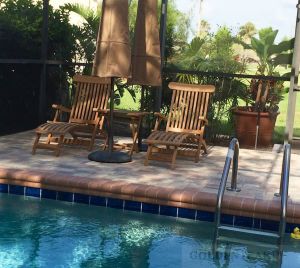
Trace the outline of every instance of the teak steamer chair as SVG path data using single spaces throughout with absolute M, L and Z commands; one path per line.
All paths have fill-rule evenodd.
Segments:
M 171 82 L 168 87 L 173 91 L 169 115 L 166 117 L 159 113 L 155 113 L 157 118 L 154 130 L 146 140 L 148 148 L 144 164 L 148 165 L 149 160 L 170 161 L 171 163 L 171 168 L 174 168 L 178 150 L 187 156 L 191 156 L 195 158 L 196 164 L 199 160 L 200 154 L 202 147 L 205 153 L 207 153 L 207 146 L 204 137 L 204 130 L 209 121 L 206 118 L 210 97 L 215 92 L 215 87 L 211 85 L 201 85 L 187 84 Z M 166 121 L 166 130 L 164 131 L 159 130 L 159 127 L 162 121 Z
M 53 121 L 49 121 L 41 125 L 35 130 L 36 134 L 36 138 L 33 145 L 32 154 L 35 154 L 37 148 L 44 149 L 54 150 L 56 155 L 59 156 L 63 143 L 74 144 L 87 144 L 88 150 L 92 149 L 96 138 L 102 138 L 107 140 L 107 136 L 103 129 L 104 119 L 104 115 L 107 111 L 107 106 L 110 95 L 110 79 L 91 76 L 77 75 L 73 77 L 73 82 L 76 87 L 74 101 L 71 109 L 65 107 L 61 105 L 52 104 L 52 106 L 56 111 Z M 69 118 L 68 122 L 63 122 L 59 121 L 62 113 L 69 113 Z M 48 136 L 46 142 L 40 142 L 40 138 L 43 134 Z M 65 135 L 69 133 L 72 137 L 72 139 L 65 139 Z

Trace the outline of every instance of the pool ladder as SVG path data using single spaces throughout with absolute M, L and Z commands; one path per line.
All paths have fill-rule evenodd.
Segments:
M 278 258 L 279 268 L 281 265 L 282 259 L 283 245 L 286 223 L 287 202 L 288 196 L 289 176 L 290 170 L 291 144 L 286 144 L 284 148 L 284 153 L 282 165 L 282 169 L 280 187 L 280 192 L 274 195 L 281 198 L 281 206 L 280 223 L 278 233 L 265 231 L 261 231 L 249 229 L 238 227 L 234 227 L 221 224 L 221 214 L 222 202 L 225 190 L 238 192 L 242 190 L 237 187 L 238 160 L 239 156 L 239 143 L 237 139 L 233 138 L 230 143 L 222 175 L 218 192 L 215 213 L 215 230 L 213 242 L 213 253 L 215 254 L 217 249 L 217 245 L 220 231 L 229 232 L 233 232 L 243 234 L 249 234 L 254 235 L 258 237 L 264 237 L 278 240 L 277 241 L 278 253 L 279 253 Z M 231 165 L 232 162 L 232 171 L 231 186 L 226 188 L 226 185 Z

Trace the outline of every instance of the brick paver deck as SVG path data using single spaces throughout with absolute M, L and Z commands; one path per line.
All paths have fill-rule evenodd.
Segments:
M 133 162 L 124 164 L 107 164 L 92 162 L 87 159 L 88 152 L 85 148 L 64 147 L 60 157 L 55 157 L 53 152 L 46 150 L 38 150 L 35 156 L 31 155 L 31 149 L 35 134 L 31 131 L 0 137 L 0 183 L 20 184 L 58 190 L 71 191 L 117 197 L 132 200 L 137 200 L 184 207 L 202 209 L 213 211 L 217 192 L 228 148 L 214 146 L 209 148 L 209 154 L 201 157 L 200 162 L 196 164 L 192 161 L 178 158 L 176 170 L 171 170 L 168 163 L 150 162 L 149 166 L 143 166 L 144 153 L 134 154 Z M 280 180 L 282 157 L 282 153 L 241 149 L 239 161 L 238 186 L 243 190 L 238 193 L 226 192 L 224 202 L 224 212 L 247 216 L 266 218 L 278 218 L 280 205 L 279 198 L 274 197 L 274 193 L 278 191 Z M 288 218 L 290 222 L 300 223 L 300 155 L 292 154 L 289 194 Z

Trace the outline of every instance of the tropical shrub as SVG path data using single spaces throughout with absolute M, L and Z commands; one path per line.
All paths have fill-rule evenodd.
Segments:
M 40 79 L 40 65 L 32 64 L 27 65 L 15 64 L 1 64 L 0 67 L 0 132 L 7 132 L 26 129 L 36 126 L 37 122 Z M 0 58 L 11 59 L 39 59 L 41 52 L 42 7 L 42 1 L 22 0 L 2 0 L 0 4 Z M 63 60 L 70 63 L 78 52 L 78 48 L 74 34 L 75 30 L 73 26 L 69 24 L 69 13 L 65 10 L 60 9 L 54 10 L 50 5 L 49 10 L 49 38 L 47 55 L 49 59 Z M 60 68 L 49 67 L 48 71 L 47 88 L 47 101 L 49 108 L 51 103 L 59 101 L 65 97 L 64 88 L 68 85 L 67 81 L 68 77 L 73 75 L 74 71 L 74 67 Z
M 279 76 L 278 67 L 284 65 L 291 65 L 292 61 L 292 51 L 295 39 L 285 40 L 277 44 L 275 42 L 279 30 L 274 30 L 270 27 L 259 30 L 258 37 L 252 36 L 249 44 L 241 42 L 245 49 L 253 50 L 257 56 L 255 58 L 251 58 L 252 61 L 257 63 L 257 70 L 255 74 L 271 76 Z M 279 109 L 278 103 L 284 98 L 282 96 L 284 92 L 284 86 L 282 81 L 276 81 L 271 80 L 264 83 L 261 81 L 252 81 L 248 91 L 245 95 L 245 101 L 249 110 L 255 111 L 268 112 L 272 115 L 276 115 Z
M 181 55 L 173 58 L 171 67 L 175 67 L 185 70 L 199 71 L 199 75 L 182 74 L 178 74 L 177 79 L 182 82 L 201 84 L 210 84 L 215 85 L 216 90 L 212 100 L 212 107 L 208 116 L 211 123 L 208 129 L 209 138 L 215 139 L 220 135 L 231 135 L 233 130 L 233 122 L 231 114 L 231 108 L 237 105 L 239 97 L 245 93 L 246 86 L 243 81 L 229 77 L 218 77 L 218 75 L 206 75 L 202 72 L 210 72 L 241 73 L 245 71 L 245 66 L 238 61 L 233 46 L 236 42 L 236 38 L 227 27 L 220 27 L 218 31 L 214 34 L 208 33 L 205 35 L 195 37 L 186 48 Z
M 250 44 L 244 43 L 246 42 L 241 42 L 245 49 L 249 49 L 255 52 L 257 57 L 251 59 L 258 64 L 257 72 L 256 73 L 260 75 L 279 75 L 277 67 L 281 65 L 291 64 L 292 60 L 292 56 L 291 51 L 293 49 L 294 39 L 285 40 L 277 44 L 275 42 L 278 32 L 278 30 L 274 30 L 270 27 L 261 29 L 258 33 L 258 39 L 254 36 L 251 37 Z

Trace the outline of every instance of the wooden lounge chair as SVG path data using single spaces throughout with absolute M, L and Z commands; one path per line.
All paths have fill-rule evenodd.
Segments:
M 90 151 L 93 147 L 96 138 L 102 138 L 107 139 L 106 134 L 103 130 L 104 116 L 99 115 L 99 111 L 103 110 L 103 114 L 105 114 L 110 93 L 110 79 L 81 75 L 77 75 L 73 77 L 73 82 L 76 87 L 74 101 L 71 109 L 59 105 L 53 104 L 52 106 L 56 111 L 54 118 L 54 120 L 41 125 L 35 130 L 36 134 L 36 138 L 33 145 L 32 154 L 35 154 L 37 148 L 54 150 L 58 157 L 63 143 L 74 144 L 87 144 Z M 69 118 L 68 122 L 61 122 L 60 119 L 62 113 L 69 113 Z M 47 135 L 48 137 L 46 142 L 40 142 L 40 137 L 43 135 Z M 67 133 L 71 134 L 72 139 L 66 139 L 65 136 Z
M 203 136 L 205 127 L 208 123 L 206 118 L 210 96 L 215 91 L 215 87 L 211 85 L 195 85 L 171 82 L 168 87 L 173 91 L 169 116 L 165 117 L 159 113 L 155 113 L 157 119 L 154 130 L 146 140 L 148 148 L 144 165 L 148 165 L 149 160 L 171 161 L 171 167 L 174 168 L 176 158 L 178 151 L 187 156 L 192 156 L 195 158 L 195 162 L 198 162 L 200 154 L 201 148 L 207 153 L 207 147 Z M 165 131 L 157 130 L 163 120 L 167 121 Z

